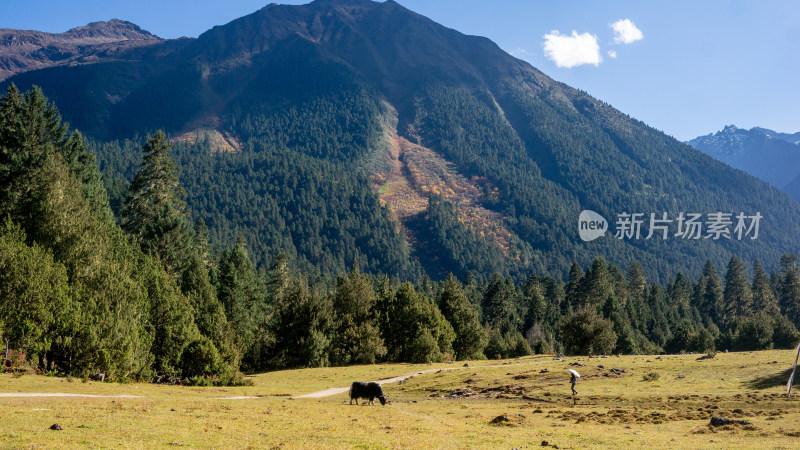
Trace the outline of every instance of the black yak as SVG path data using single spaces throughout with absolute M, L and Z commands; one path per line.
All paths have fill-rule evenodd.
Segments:
M 381 385 L 375 382 L 371 382 L 367 383 L 357 381 L 352 383 L 349 392 L 351 405 L 354 399 L 357 405 L 360 398 L 369 399 L 369 404 L 374 405 L 374 399 L 378 398 L 382 406 L 386 404 L 386 398 L 382 390 Z

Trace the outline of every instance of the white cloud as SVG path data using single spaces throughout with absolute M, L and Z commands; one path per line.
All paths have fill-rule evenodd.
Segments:
M 608 54 L 611 58 L 616 58 L 617 56 L 617 55 L 616 51 L 612 50 L 610 50 L 609 49 Z
M 630 19 L 620 19 L 610 25 L 614 32 L 614 43 L 619 44 L 629 44 L 639 40 L 643 39 L 643 33 L 634 24 Z
M 596 66 L 602 61 L 597 36 L 587 33 L 578 34 L 574 29 L 571 36 L 562 35 L 556 30 L 544 35 L 544 53 L 547 58 L 555 62 L 558 67 L 570 68 L 585 64 L 592 64 Z

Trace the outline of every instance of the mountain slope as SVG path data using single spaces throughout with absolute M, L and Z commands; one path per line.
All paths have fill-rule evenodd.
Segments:
M 763 180 L 791 194 L 786 188 L 800 176 L 800 133 L 791 134 L 779 133 L 766 129 L 757 127 L 747 130 L 738 128 L 733 125 L 729 125 L 719 132 L 695 138 L 687 143 L 697 149 L 735 168 L 742 170 Z
M 638 259 L 654 278 L 663 279 L 681 270 L 697 274 L 707 258 L 723 265 L 733 252 L 746 260 L 779 261 L 780 254 L 798 249 L 795 237 L 800 233 L 800 206 L 781 192 L 637 121 L 582 92 L 555 81 L 524 62 L 511 57 L 486 38 L 463 35 L 391 2 L 377 3 L 366 0 L 318 0 L 302 6 L 272 5 L 175 46 L 167 41 L 151 46 L 163 54 L 162 58 L 105 62 L 77 67 L 59 67 L 25 73 L 10 79 L 22 88 L 40 84 L 72 124 L 100 140 L 128 138 L 162 127 L 175 134 L 214 129 L 241 144 L 237 152 L 222 152 L 207 145 L 178 146 L 192 210 L 205 221 L 220 244 L 245 235 L 261 262 L 283 249 L 320 275 L 349 266 L 355 258 L 371 271 L 411 274 L 418 270 L 406 255 L 413 255 L 430 275 L 502 272 L 521 279 L 536 271 L 564 275 L 574 260 L 586 266 L 597 255 L 623 266 Z M 577 218 L 583 208 L 603 214 L 613 230 L 618 213 L 667 214 L 674 220 L 680 213 L 762 213 L 759 239 L 617 239 L 609 235 L 588 243 L 578 237 Z M 98 145 L 98 160 L 115 176 L 128 177 L 135 159 L 126 154 L 125 144 Z M 308 167 L 308 176 L 288 177 L 283 172 Z M 266 163 L 278 168 L 265 180 L 262 173 Z M 330 208 L 351 208 L 352 213 L 342 218 Z M 423 210 L 419 200 L 433 199 Z M 330 189 L 338 182 L 347 190 Z
M 106 22 L 94 22 L 85 26 L 74 28 L 63 33 L 48 33 L 36 31 L 4 29 L 0 29 L 0 81 L 18 73 L 54 66 L 102 61 L 113 58 L 118 55 L 138 48 L 160 43 L 161 39 L 129 22 L 113 19 Z

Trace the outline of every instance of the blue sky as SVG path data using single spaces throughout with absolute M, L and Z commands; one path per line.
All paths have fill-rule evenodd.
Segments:
M 800 10 L 800 2 L 786 0 L 754 1 L 571 1 L 505 0 L 496 2 L 472 0 L 396 0 L 403 5 L 442 24 L 468 34 L 487 36 L 511 54 L 528 62 L 555 79 L 581 89 L 644 122 L 682 140 L 716 131 L 730 123 L 745 128 L 760 126 L 784 132 L 800 132 Z M 220 25 L 263 7 L 268 2 L 245 0 L 212 1 L 204 0 L 75 1 L 31 0 L 4 2 L 0 19 L 0 28 L 16 28 L 58 32 L 93 21 L 115 18 L 128 20 L 161 37 L 196 36 L 215 25 Z M 611 25 L 625 20 L 622 35 L 616 34 Z M 300 4 L 308 1 L 285 0 L 279 3 Z

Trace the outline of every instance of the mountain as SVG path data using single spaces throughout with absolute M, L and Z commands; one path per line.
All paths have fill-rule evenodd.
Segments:
M 762 181 L 727 166 L 510 56 L 487 38 L 466 35 L 440 25 L 391 1 L 318 0 L 303 6 L 271 5 L 192 39 L 155 41 L 146 52 L 120 52 L 112 60 L 24 72 L 5 81 L 26 89 L 39 84 L 67 119 L 91 138 L 97 158 L 118 195 L 136 171 L 141 136 L 161 127 L 171 133 L 193 216 L 206 222 L 213 242 L 226 246 L 244 237 L 260 265 L 282 251 L 313 275 L 339 273 L 357 261 L 365 270 L 403 276 L 501 272 L 521 280 L 536 272 L 564 276 L 574 261 L 586 266 L 598 255 L 624 268 L 634 260 L 641 262 L 653 280 L 665 280 L 680 270 L 696 276 L 707 259 L 724 265 L 732 254 L 770 264 L 799 246 L 800 205 Z M 732 213 L 731 232 L 738 213 L 763 216 L 758 239 L 683 239 L 675 237 L 679 213 L 711 214 L 717 212 Z M 606 217 L 611 233 L 587 243 L 578 234 L 578 216 L 585 208 Z M 641 213 L 646 220 L 639 239 L 613 237 L 620 213 Z M 661 218 L 664 211 L 670 219 L 670 237 L 645 239 L 650 217 Z
M 162 40 L 132 23 L 116 19 L 105 22 L 94 22 L 87 25 L 71 29 L 63 33 L 51 33 L 24 30 L 0 29 L 0 81 L 18 73 L 60 65 L 96 62 L 112 59 L 121 53 L 163 42 Z
M 800 142 L 800 133 L 779 133 L 765 128 L 755 127 L 748 130 L 738 128 L 733 125 L 728 125 L 721 131 L 696 138 L 687 142 L 691 146 L 727 164 L 757 177 L 788 193 L 800 202 Z

